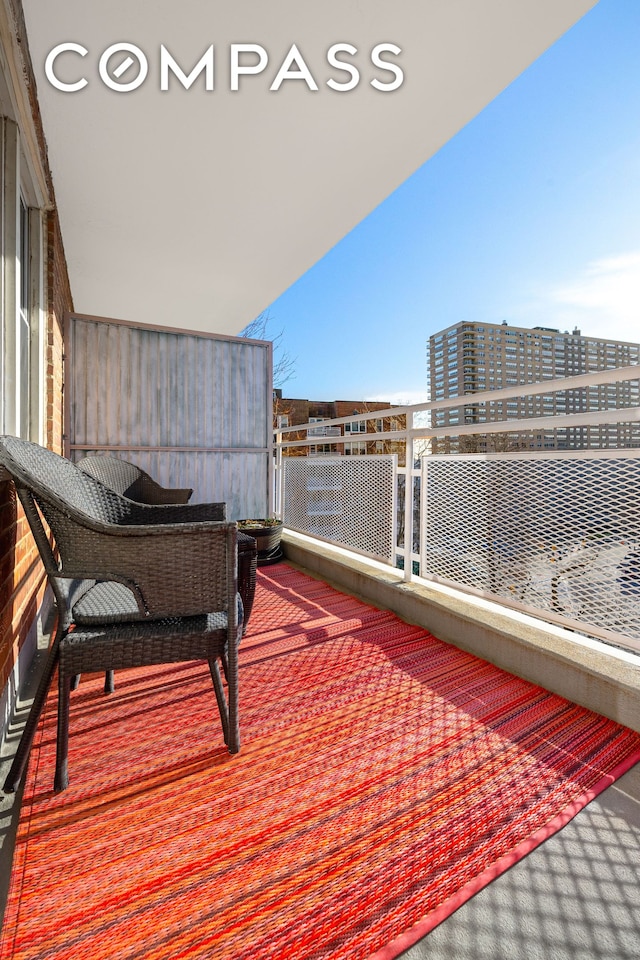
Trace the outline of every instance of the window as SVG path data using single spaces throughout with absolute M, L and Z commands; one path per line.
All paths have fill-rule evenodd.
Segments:
M 17 414 L 16 418 L 19 436 L 27 438 L 29 435 L 30 415 L 30 344 L 31 322 L 29 304 L 29 232 L 27 206 L 21 196 L 20 201 L 19 235 L 17 247 L 18 253 L 18 285 L 19 289 L 16 346 L 18 372 L 17 407 Z
M 0 218 L 0 226 L 3 255 L 1 280 L 3 291 L 0 337 L 2 344 L 2 364 L 0 368 L 0 431 L 35 440 L 42 440 L 43 421 L 41 400 L 44 376 L 44 344 L 42 326 L 43 257 L 42 253 L 43 235 L 41 210 L 29 205 L 29 197 L 34 195 L 26 164 L 21 163 L 20 137 L 17 125 L 11 119 L 0 117 L 0 172 L 3 185 L 3 202 Z
M 336 453 L 333 449 L 331 444 L 325 443 L 327 444 L 320 444 L 310 445 L 309 450 L 309 456 L 315 456 L 330 455 Z
M 287 414 L 277 415 L 277 424 L 278 428 L 283 428 L 289 426 L 289 417 Z
M 360 420 L 358 421 L 353 421 L 345 423 L 344 428 L 345 433 L 366 433 L 366 420 Z
M 365 441 L 353 441 L 344 443 L 344 455 L 364 455 L 367 451 Z

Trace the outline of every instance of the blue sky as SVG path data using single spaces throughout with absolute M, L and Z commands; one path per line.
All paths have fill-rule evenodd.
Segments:
M 296 360 L 296 376 L 284 385 L 284 395 L 317 399 L 375 399 L 415 401 L 426 399 L 426 341 L 431 333 L 463 320 L 551 326 L 570 331 L 577 325 L 587 335 L 640 341 L 640 2 L 636 0 L 600 0 L 597 6 L 269 308 L 271 336 L 283 330 L 283 345 Z

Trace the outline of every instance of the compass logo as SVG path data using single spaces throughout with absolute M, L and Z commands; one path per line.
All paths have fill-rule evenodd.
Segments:
M 146 80 L 149 73 L 149 60 L 140 47 L 128 42 L 117 42 L 105 49 L 98 61 L 98 74 L 102 83 L 115 92 L 126 93 L 138 89 Z M 80 43 L 67 42 L 56 45 L 45 59 L 45 75 L 51 85 L 63 93 L 76 93 L 87 87 L 90 81 L 77 68 L 74 57 L 88 57 L 90 51 Z M 188 90 L 200 75 L 204 76 L 205 91 L 215 91 L 216 51 L 212 43 L 187 74 L 164 44 L 159 48 L 159 86 L 161 91 L 168 91 L 172 82 Z M 226 54 L 228 89 L 236 93 L 240 88 L 241 78 L 264 74 L 271 60 L 266 49 L 258 43 L 229 44 Z M 347 92 L 357 87 L 361 79 L 361 68 L 358 64 L 358 48 L 352 44 L 343 42 L 330 45 L 324 59 L 333 72 L 325 82 L 330 89 L 339 92 Z M 404 83 L 404 72 L 396 60 L 403 51 L 395 43 L 378 43 L 367 53 L 367 67 L 374 67 L 374 74 L 369 81 L 370 86 L 381 92 L 392 92 Z M 319 91 L 318 82 L 295 42 L 290 48 L 272 78 L 268 90 L 277 92 L 286 81 L 302 81 L 310 91 Z M 60 76 L 60 66 L 64 67 L 65 79 Z

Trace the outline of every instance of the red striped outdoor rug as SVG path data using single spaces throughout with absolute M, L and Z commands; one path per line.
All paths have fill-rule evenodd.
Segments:
M 226 960 L 352 960 L 395 957 L 486 883 L 552 833 L 640 757 L 640 736 L 432 638 L 427 634 L 281 564 L 260 571 L 251 629 L 242 646 L 241 691 L 242 753 L 231 759 L 224 749 L 207 668 L 197 664 L 118 673 L 116 694 L 104 697 L 101 677 L 83 679 L 72 700 L 69 790 L 59 796 L 52 793 L 55 735 L 55 698 L 52 694 L 37 736 L 28 775 L 1 951 L 2 960 L 222 958 Z

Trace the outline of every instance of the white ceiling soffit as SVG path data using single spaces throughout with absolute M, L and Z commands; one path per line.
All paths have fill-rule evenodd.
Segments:
M 23 0 L 30 44 L 76 310 L 131 321 L 234 334 L 271 303 L 474 116 L 594 4 L 594 0 L 224 0 L 111 0 L 101 4 L 82 0 Z M 149 75 L 136 90 L 115 92 L 100 79 L 99 60 L 109 45 L 129 42 L 144 52 Z M 214 47 L 215 89 L 207 91 L 204 70 L 187 90 L 171 72 L 168 91 L 161 91 L 160 51 L 163 44 L 187 77 L 212 43 Z M 231 44 L 263 46 L 269 61 L 261 74 L 240 76 L 238 92 L 229 90 Z M 338 42 L 356 46 L 355 56 L 338 55 L 358 66 L 360 82 L 350 90 L 337 92 L 326 85 L 329 78 L 344 84 L 350 75 L 329 65 L 326 50 Z M 376 90 L 369 81 L 392 82 L 395 75 L 372 64 L 371 51 L 379 43 L 397 44 L 402 53 L 381 55 L 403 69 L 403 83 L 393 92 Z M 55 75 L 64 83 L 88 80 L 80 92 L 61 92 L 46 79 L 44 63 L 53 46 L 67 42 L 79 43 L 89 53 L 66 52 L 55 61 Z M 313 93 L 304 79 L 285 79 L 278 90 L 270 89 L 294 42 L 319 89 Z M 128 84 L 140 72 L 135 57 L 132 66 L 115 81 Z M 111 80 L 126 57 L 121 51 L 108 61 Z M 244 55 L 241 64 L 257 63 L 257 55 Z M 305 72 L 299 59 L 289 69 Z

